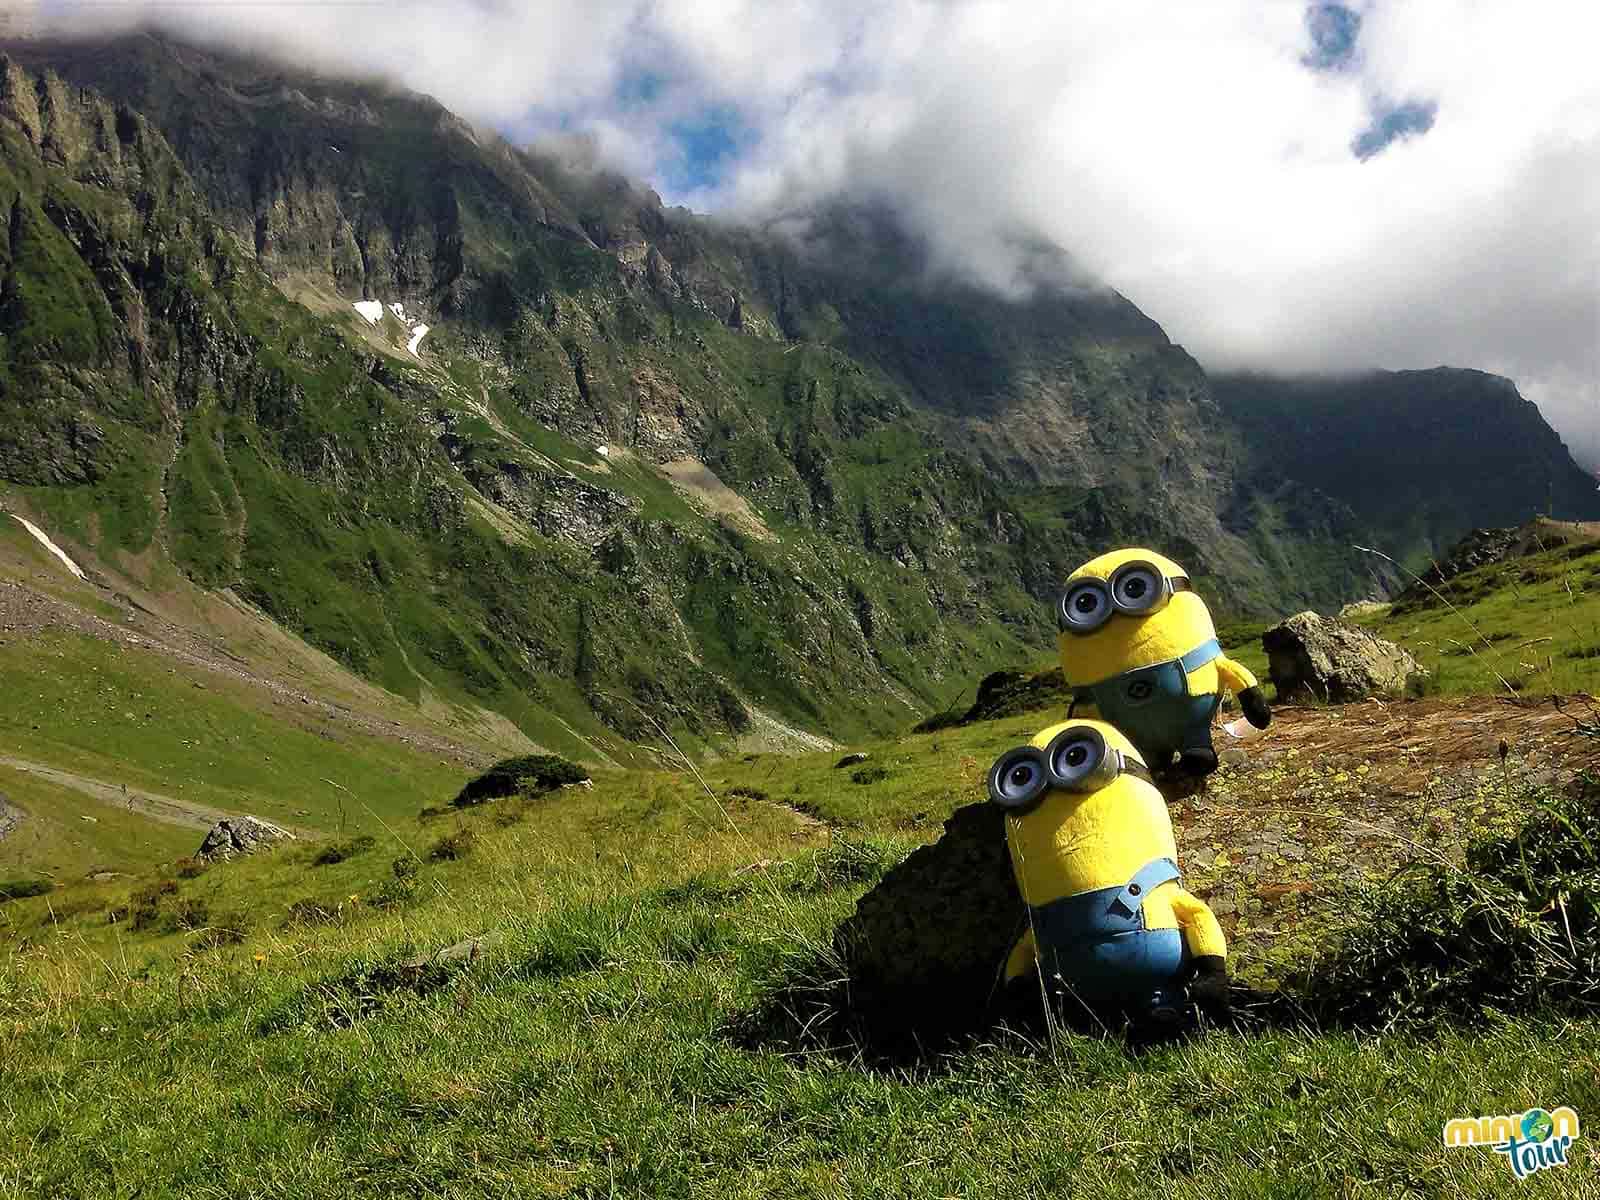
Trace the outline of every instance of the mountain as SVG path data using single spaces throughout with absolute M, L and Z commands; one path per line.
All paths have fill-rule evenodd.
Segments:
M 1058 250 L 1037 247 L 1031 295 L 1006 300 L 931 272 L 924 248 L 882 211 L 838 207 L 748 229 L 664 207 L 650 191 L 578 160 L 513 147 L 416 94 L 137 34 L 101 41 L 11 43 L 0 93 L 0 200 L 11 214 L 0 299 L 0 480 L 80 550 L 147 578 L 174 566 L 202 586 L 230 589 L 341 662 L 403 696 L 480 704 L 506 714 L 538 742 L 576 754 L 667 730 L 694 746 L 784 736 L 787 725 L 840 737 L 902 728 L 990 668 L 1035 659 L 1054 636 L 1049 602 L 1063 573 L 1110 542 L 1153 542 L 1185 563 L 1225 615 L 1334 604 L 1369 587 L 1369 566 L 1351 546 L 1370 534 L 1336 476 L 1320 484 L 1280 462 L 1271 432 L 1220 403 L 1202 368 L 1125 298 L 1083 280 Z
M 1280 378 L 1258 375 L 1213 375 L 1212 384 L 1219 405 L 1282 474 L 1312 486 L 1349 507 L 1374 544 L 1416 572 L 1447 553 L 1463 534 L 1475 528 L 1521 525 L 1537 514 L 1568 520 L 1593 519 L 1600 511 L 1597 481 L 1574 462 L 1565 445 L 1511 380 L 1479 371 L 1444 367 L 1429 370 L 1371 371 L 1336 377 Z

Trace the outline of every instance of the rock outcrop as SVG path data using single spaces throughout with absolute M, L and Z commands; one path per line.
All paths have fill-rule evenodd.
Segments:
M 226 860 L 268 849 L 284 840 L 295 840 L 295 835 L 282 828 L 248 815 L 219 820 L 207 834 L 195 857 L 204 861 Z
M 1280 700 L 1309 699 L 1342 704 L 1375 695 L 1397 695 L 1403 693 L 1412 678 L 1426 674 L 1406 650 L 1361 628 L 1308 611 L 1296 615 L 1262 633 L 1262 644 L 1269 657 L 1269 673 Z
M 852 1010 L 881 1032 L 898 1032 L 910 1037 L 929 1037 L 975 1026 L 990 1009 L 1006 955 L 1023 927 L 1024 907 L 1011 871 L 1001 811 L 986 803 L 964 806 L 950 817 L 938 842 L 915 851 L 859 900 L 855 913 L 838 927 L 833 940 L 849 974 Z

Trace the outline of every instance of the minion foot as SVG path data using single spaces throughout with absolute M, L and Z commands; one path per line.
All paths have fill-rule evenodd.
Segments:
M 1214 749 L 1203 747 L 1183 750 L 1180 754 L 1176 770 L 1183 774 L 1193 776 L 1204 776 L 1214 772 L 1218 767 L 1218 758 Z

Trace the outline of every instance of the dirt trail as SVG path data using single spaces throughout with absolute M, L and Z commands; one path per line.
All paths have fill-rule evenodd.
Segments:
M 118 805 L 163 823 L 204 830 L 208 829 L 219 820 L 240 815 L 136 788 L 110 784 L 68 771 L 21 759 L 0 755 L 0 766 L 37 776 L 53 784 L 80 792 L 104 803 Z

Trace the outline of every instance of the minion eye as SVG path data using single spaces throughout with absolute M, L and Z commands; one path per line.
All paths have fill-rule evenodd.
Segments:
M 1140 612 L 1149 611 L 1157 606 L 1162 596 L 1162 578 L 1149 566 L 1135 565 L 1118 572 L 1112 583 L 1113 602 L 1123 611 Z
M 1087 633 L 1097 628 L 1109 618 L 1111 611 L 1111 598 L 1104 584 L 1097 580 L 1086 580 L 1070 586 L 1062 597 L 1060 604 L 1061 625 L 1064 630 L 1077 633 Z
M 1052 746 L 1049 761 L 1053 773 L 1062 786 L 1071 787 L 1082 784 L 1098 774 L 1104 755 L 1104 745 L 1098 738 L 1086 735 L 1081 730 L 1075 734 L 1062 737 Z
M 989 772 L 988 787 L 991 801 L 1007 810 L 1017 811 L 1032 808 L 1051 785 L 1044 755 L 1034 747 L 1022 747 L 1001 756 Z

